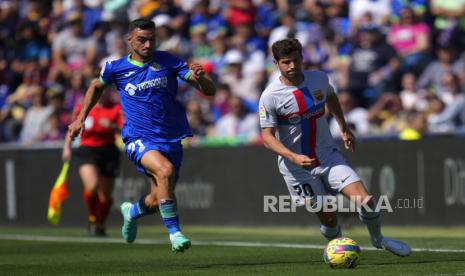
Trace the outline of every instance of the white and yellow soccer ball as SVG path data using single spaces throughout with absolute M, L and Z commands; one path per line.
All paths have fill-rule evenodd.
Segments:
M 360 248 L 355 241 L 349 238 L 342 237 L 331 240 L 324 250 L 324 261 L 332 268 L 338 269 L 343 268 L 355 268 L 359 264 L 360 258 Z

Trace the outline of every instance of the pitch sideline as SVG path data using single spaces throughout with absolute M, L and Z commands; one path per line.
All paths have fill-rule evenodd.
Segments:
M 0 240 L 34 241 L 61 242 L 92 243 L 99 243 L 122 244 L 125 242 L 119 238 L 103 238 L 81 237 L 74 237 L 66 236 L 62 237 L 58 236 L 28 235 L 6 234 L 0 234 Z M 252 242 L 230 241 L 193 241 L 193 245 L 208 246 L 222 246 L 245 247 L 251 247 L 264 248 L 268 247 L 283 248 L 310 249 L 323 249 L 323 245 L 307 244 L 277 243 Z M 465 253 L 465 249 L 416 248 L 411 248 L 415 252 L 430 252 L 453 253 Z M 161 245 L 169 243 L 167 241 L 144 239 L 138 239 L 135 244 Z M 361 250 L 372 251 L 380 250 L 370 247 L 362 247 Z

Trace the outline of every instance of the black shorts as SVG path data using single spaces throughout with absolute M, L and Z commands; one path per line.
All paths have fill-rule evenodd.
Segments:
M 75 150 L 75 158 L 79 167 L 85 164 L 92 164 L 98 167 L 99 172 L 102 176 L 111 177 L 115 177 L 119 173 L 120 157 L 120 152 L 115 145 L 107 145 L 105 146 L 97 147 L 81 146 Z

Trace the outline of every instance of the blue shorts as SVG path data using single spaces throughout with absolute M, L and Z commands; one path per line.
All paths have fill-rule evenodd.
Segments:
M 183 148 L 181 142 L 176 142 L 172 143 L 166 142 L 158 142 L 146 141 L 142 139 L 135 140 L 130 140 L 126 141 L 125 147 L 126 153 L 130 159 L 134 162 L 136 166 L 138 171 L 146 174 L 146 175 L 151 177 L 152 175 L 147 172 L 140 162 L 142 158 L 145 153 L 151 150 L 155 150 L 159 152 L 171 162 L 175 169 L 175 180 L 177 181 L 179 177 L 179 173 L 181 166 L 183 155 Z

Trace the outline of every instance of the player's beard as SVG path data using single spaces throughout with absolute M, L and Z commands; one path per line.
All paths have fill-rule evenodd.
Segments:
M 294 72 L 282 72 L 282 74 L 285 78 L 294 83 L 297 83 L 302 81 L 303 79 L 303 73 L 296 70 L 292 71 Z
M 148 60 L 152 58 L 152 55 L 153 51 L 149 49 L 145 50 L 140 50 L 134 51 L 144 60 Z

